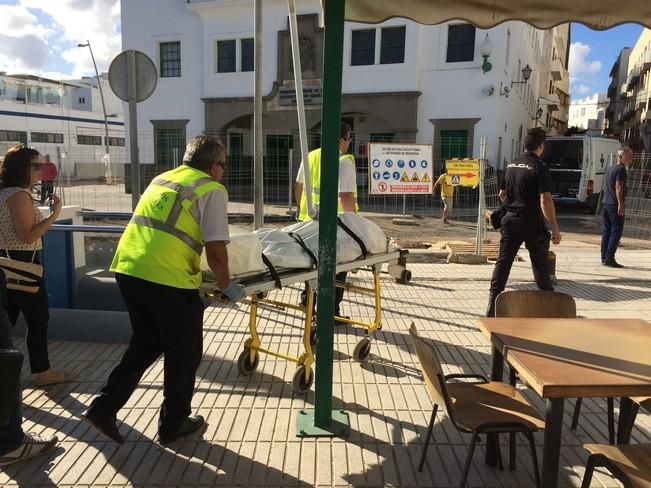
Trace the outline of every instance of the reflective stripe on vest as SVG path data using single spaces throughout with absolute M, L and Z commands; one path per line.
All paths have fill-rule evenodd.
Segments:
M 177 198 L 165 222 L 169 226 L 175 226 L 183 208 L 181 203 L 185 200 L 192 202 L 196 201 L 197 197 L 194 191 L 202 185 L 215 181 L 209 177 L 197 179 L 194 183 L 186 186 L 183 186 L 178 183 L 166 180 L 160 177 L 157 177 L 151 181 L 154 184 L 168 188 L 169 188 L 177 192 Z M 199 220 L 198 213 L 190 211 L 190 213 L 199 225 Z
M 170 234 L 182 241 L 192 249 L 196 253 L 200 255 L 202 253 L 203 245 L 202 243 L 197 241 L 187 234 L 164 222 L 151 218 L 139 215 L 134 215 L 130 221 L 134 224 L 152 228 L 156 230 Z

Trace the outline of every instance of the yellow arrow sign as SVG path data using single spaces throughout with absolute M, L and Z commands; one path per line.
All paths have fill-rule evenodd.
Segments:
M 475 187 L 479 185 L 479 161 L 467 159 L 463 160 L 454 159 L 446 161 L 446 183 L 452 185 Z

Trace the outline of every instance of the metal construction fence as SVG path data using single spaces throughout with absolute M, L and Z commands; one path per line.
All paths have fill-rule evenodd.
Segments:
M 624 237 L 643 240 L 651 240 L 651 155 L 640 153 L 634 155 L 633 163 L 629 166 L 627 181 L 627 190 L 625 204 L 625 213 L 626 219 L 624 227 Z
M 128 152 L 125 147 L 112 147 L 109 161 L 104 158 L 104 146 L 80 146 L 63 149 L 55 145 L 42 144 L 36 149 L 50 155 L 59 168 L 58 186 L 67 203 L 90 208 L 113 206 L 117 209 L 130 209 L 131 171 Z M 390 214 L 405 214 L 419 216 L 438 216 L 441 212 L 440 192 L 435 195 L 370 195 L 369 190 L 368 149 L 371 142 L 407 143 L 408 139 L 389 134 L 375 133 L 367 134 L 353 133 L 349 151 L 356 158 L 358 200 L 361 210 Z M 264 136 L 263 159 L 263 191 L 265 205 L 295 207 L 293 188 L 301 161 L 298 133 L 275 133 L 267 131 Z M 214 134 L 227 146 L 228 164 L 224 179 L 231 202 L 253 204 L 254 182 L 253 134 L 250 129 L 238 129 Z M 141 192 L 155 175 L 177 166 L 182 162 L 185 146 L 196 134 L 159 131 L 140 134 L 140 162 Z M 472 143 L 465 138 L 448 138 L 433 145 L 433 181 L 445 170 L 445 159 L 472 157 Z M 476 221 L 479 190 L 475 188 L 457 187 L 454 196 L 454 210 L 453 219 L 470 222 Z M 310 150 L 320 146 L 320 134 L 314 133 L 308 136 L 308 146 Z M 489 196 L 497 192 L 489 191 Z
M 104 146 L 78 146 L 64 150 L 57 145 L 40 144 L 36 149 L 48 154 L 59 167 L 57 187 L 65 203 L 105 211 L 131 211 L 131 189 L 129 156 L 124 146 L 111 146 L 108 162 L 104 156 Z M 369 144 L 374 142 L 407 143 L 412 141 L 390 134 L 353 132 L 349 151 L 356 159 L 358 202 L 362 211 L 396 215 L 404 214 L 420 217 L 438 217 L 443 213 L 440 192 L 433 195 L 370 195 L 369 190 L 369 171 L 368 158 Z M 293 187 L 301 160 L 298 133 L 275 133 L 268 131 L 264 133 L 263 162 L 263 182 L 264 204 L 287 208 L 290 212 L 295 206 Z M 224 180 L 231 201 L 245 211 L 253 212 L 254 182 L 253 135 L 251 129 L 232 129 L 226 132 L 213 134 L 222 140 L 227 147 L 228 165 Z M 624 236 L 636 239 L 651 240 L 651 156 L 638 152 L 629 170 L 626 204 L 627 209 Z M 141 192 L 153 176 L 181 164 L 186 143 L 197 134 L 159 131 L 140 134 Z M 451 137 L 434 142 L 433 150 L 433 181 L 445 170 L 445 160 L 453 158 L 476 158 L 479 154 L 473 154 L 473 143 L 465 137 Z M 480 188 L 455 187 L 451 220 L 469 223 L 477 223 Z M 490 210 L 499 207 L 498 188 L 498 174 L 491 160 L 485 163 L 484 183 L 485 209 Z M 309 150 L 320 146 L 320 137 L 317 132 L 308 136 Z

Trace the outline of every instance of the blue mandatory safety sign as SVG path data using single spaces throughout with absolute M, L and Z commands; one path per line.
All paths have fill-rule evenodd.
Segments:
M 388 158 L 385 162 L 385 164 L 387 168 L 391 168 L 393 165 L 393 161 L 389 159 Z
M 423 168 L 427 168 L 428 164 L 429 163 L 425 160 L 422 160 L 421 163 L 421 167 Z
M 391 173 L 389 171 L 385 171 L 383 174 L 383 178 L 386 180 L 390 179 L 391 177 Z
M 381 176 L 380 172 L 376 171 L 374 172 L 373 173 L 373 179 L 379 180 L 381 177 Z
M 404 168 L 405 164 L 405 161 L 403 160 L 398 160 L 397 165 L 400 168 Z
M 396 171 L 396 172 L 393 173 L 393 177 L 395 180 L 399 180 L 400 178 L 400 173 Z
M 409 163 L 409 167 L 411 168 L 415 168 L 417 163 L 416 162 L 415 160 L 410 160 Z
M 376 168 L 380 166 L 380 164 L 381 164 L 379 159 L 374 159 L 372 162 L 372 166 Z

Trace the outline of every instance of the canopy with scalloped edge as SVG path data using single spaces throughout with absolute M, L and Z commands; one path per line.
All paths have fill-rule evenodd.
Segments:
M 591 28 L 602 30 L 622 23 L 633 22 L 651 27 L 651 0 L 629 0 L 622 2 L 608 0 L 522 0 L 346 0 L 345 20 L 368 23 L 378 23 L 393 17 L 403 17 L 411 19 L 422 24 L 435 24 L 454 19 L 465 20 L 481 28 L 488 28 L 509 20 L 520 20 L 541 28 L 549 28 L 570 21 L 579 22 Z

